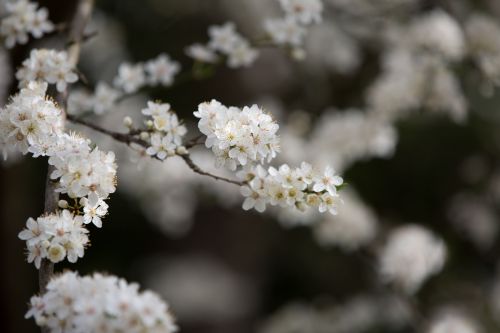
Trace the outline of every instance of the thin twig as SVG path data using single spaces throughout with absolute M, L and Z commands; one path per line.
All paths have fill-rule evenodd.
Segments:
M 186 155 L 180 155 L 180 156 L 189 167 L 196 173 L 213 178 L 213 179 L 222 181 L 226 182 L 240 186 L 244 185 L 244 182 L 232 180 L 227 178 L 214 175 L 203 170 L 198 167 L 192 160 L 189 154 L 184 154 Z
M 83 119 L 76 117 L 72 115 L 68 114 L 66 119 L 74 123 L 79 124 L 111 137 L 117 141 L 125 143 L 129 145 L 132 143 L 136 143 L 145 148 L 149 147 L 148 146 L 147 142 L 128 133 L 122 133 L 109 130 L 105 128 L 99 126 Z

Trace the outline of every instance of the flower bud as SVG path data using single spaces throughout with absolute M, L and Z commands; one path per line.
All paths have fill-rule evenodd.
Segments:
M 124 116 L 123 122 L 124 126 L 128 128 L 131 128 L 133 124 L 133 122 L 131 118 L 132 117 L 127 116 L 125 118 Z

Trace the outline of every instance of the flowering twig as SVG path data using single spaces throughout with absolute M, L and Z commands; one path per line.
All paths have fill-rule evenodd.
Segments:
M 93 0 L 80 0 L 71 27 L 69 34 L 69 38 L 72 42 L 72 43 L 68 50 L 70 62 L 75 65 L 78 61 L 80 53 L 81 43 L 83 40 L 84 29 L 90 17 L 94 2 Z M 58 194 L 56 193 L 54 183 L 51 181 L 50 176 L 54 167 L 49 165 L 47 175 L 45 194 L 45 203 L 44 207 L 45 213 L 51 213 L 57 210 Z M 44 292 L 47 284 L 53 274 L 54 264 L 49 260 L 43 258 L 39 271 L 39 282 L 40 292 Z M 44 327 L 41 332 L 48 331 Z M 67 99 L 67 93 L 63 98 L 63 99 Z
M 128 145 L 135 143 L 146 148 L 147 144 L 145 141 L 138 138 L 129 133 L 122 133 L 109 130 L 105 128 L 99 126 L 83 119 L 79 118 L 69 114 L 67 114 L 67 120 L 68 120 L 76 124 L 82 125 L 89 128 L 106 135 L 111 137 L 117 141 L 122 142 Z
M 76 124 L 79 124 L 111 137 L 115 140 L 130 145 L 132 142 L 146 148 L 150 145 L 147 142 L 135 136 L 131 133 L 123 133 L 112 131 L 77 117 L 68 114 L 66 119 Z M 195 173 L 209 177 L 213 179 L 222 181 L 240 186 L 245 184 L 243 182 L 215 175 L 203 170 L 197 165 L 194 163 L 189 154 L 179 154 L 179 155 L 190 169 Z M 200 139 L 204 136 L 200 135 L 187 142 L 184 146 L 188 149 L 200 144 Z

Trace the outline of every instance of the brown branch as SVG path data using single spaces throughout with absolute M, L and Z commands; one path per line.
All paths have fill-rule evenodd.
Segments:
M 80 53 L 81 43 L 83 40 L 84 29 L 90 17 L 93 8 L 94 0 L 80 0 L 69 31 L 69 39 L 73 42 L 68 49 L 70 63 L 75 67 L 78 62 Z M 58 194 L 55 190 L 55 183 L 51 181 L 50 176 L 53 171 L 53 166 L 48 166 L 45 193 L 45 202 L 44 209 L 46 213 L 52 213 L 57 210 L 58 202 Z M 54 272 L 54 264 L 47 259 L 43 259 L 39 271 L 39 284 L 40 292 L 44 294 L 47 285 Z M 65 105 L 67 98 L 67 93 L 60 97 Z M 42 327 L 42 333 L 50 331 L 47 327 Z
M 149 144 L 145 141 L 137 137 L 130 133 L 122 133 L 109 130 L 87 121 L 68 114 L 67 119 L 72 122 L 89 128 L 106 135 L 120 142 L 130 145 L 131 143 L 135 143 L 145 148 L 149 147 Z M 234 180 L 212 174 L 203 170 L 193 162 L 189 154 L 178 154 L 177 156 L 181 157 L 190 169 L 195 173 L 209 177 L 213 179 L 222 181 L 240 186 L 244 185 L 244 182 Z M 202 135 L 200 135 L 187 142 L 185 146 L 187 149 L 195 146 L 201 144 Z M 136 134 L 138 131 L 134 131 Z
M 106 135 L 111 137 L 117 141 L 125 143 L 128 145 L 135 143 L 145 148 L 149 147 L 148 146 L 147 142 L 129 133 L 122 133 L 109 130 L 105 128 L 99 126 L 83 119 L 79 118 L 69 114 L 67 114 L 67 120 L 68 120 L 76 124 L 82 125 L 89 128 Z
M 222 181 L 226 182 L 240 186 L 244 185 L 244 182 L 232 180 L 227 178 L 214 175 L 203 170 L 196 165 L 192 160 L 189 154 L 184 154 L 186 155 L 180 155 L 180 156 L 184 161 L 192 170 L 192 171 L 201 175 L 207 176 L 213 178 L 213 179 Z
M 53 213 L 57 210 L 58 204 L 58 199 L 59 195 L 56 191 L 55 184 L 50 178 L 51 173 L 54 171 L 54 167 L 52 165 L 48 165 L 46 180 L 45 192 L 44 213 Z M 46 259 L 42 259 L 39 271 L 39 288 L 41 293 L 45 293 L 47 284 L 53 274 L 54 264 L 50 260 Z

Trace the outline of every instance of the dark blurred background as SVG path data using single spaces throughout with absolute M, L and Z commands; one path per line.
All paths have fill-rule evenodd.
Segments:
M 337 249 L 325 249 L 316 244 L 308 227 L 284 228 L 267 215 L 220 207 L 208 194 L 196 211 L 192 229 L 182 238 L 168 237 L 146 219 L 135 201 L 119 192 L 111 196 L 109 214 L 101 231 L 91 227 L 91 246 L 77 264 L 64 263 L 56 265 L 57 270 L 72 269 L 84 274 L 96 271 L 112 273 L 132 281 L 148 281 L 148 258 L 159 258 L 168 262 L 186 256 L 209 257 L 244 279 L 250 287 L 249 308 L 244 314 L 223 320 L 179 321 L 181 331 L 186 333 L 205 332 L 255 332 L 268 316 L 291 301 L 318 302 L 343 302 L 355 295 L 380 288 L 374 278 L 376 272 L 361 253 L 347 254 Z M 490 282 L 496 271 L 498 243 L 486 251 L 481 251 L 459 235 L 448 222 L 447 209 L 451 197 L 462 190 L 479 193 L 489 186 L 489 180 L 499 167 L 499 96 L 487 99 L 478 94 L 473 82 L 463 81 L 464 90 L 471 100 L 472 108 L 482 112 L 471 112 L 467 124 L 459 125 L 445 117 L 417 114 L 397 123 L 399 141 L 393 158 L 359 162 L 345 172 L 344 177 L 376 212 L 385 228 L 407 222 L 423 223 L 443 237 L 449 249 L 449 259 L 443 273 L 427 282 L 417 296 L 423 313 L 429 312 L 433 305 L 458 299 L 474 299 L 481 314 L 482 287 Z M 287 110 L 307 110 L 314 120 L 327 106 L 354 107 L 363 106 L 363 91 L 375 78 L 379 70 L 378 55 L 371 47 L 366 47 L 359 70 L 353 73 L 311 74 L 304 65 L 288 59 L 277 50 L 265 50 L 266 56 L 258 61 L 255 69 L 234 70 L 218 68 L 214 76 L 206 80 L 185 82 L 168 89 L 155 89 L 149 92 L 152 98 L 170 102 L 182 118 L 188 119 L 201 101 L 215 98 L 229 105 L 247 105 L 266 95 L 271 95 L 282 101 Z M 43 194 L 47 160 L 26 158 L 20 162 L 0 168 L 1 210 L 0 293 L 1 297 L 0 332 L 36 332 L 34 321 L 24 319 L 28 300 L 37 290 L 37 272 L 34 266 L 25 262 L 24 245 L 17 237 L 27 218 L 39 216 L 43 209 Z M 184 47 L 194 42 L 207 40 L 207 27 L 233 18 L 234 12 L 227 9 L 227 1 L 97 0 L 97 9 L 122 24 L 125 47 L 132 61 L 143 61 L 165 52 L 189 69 L 192 61 L 184 55 Z M 51 19 L 56 23 L 68 21 L 74 9 L 74 1 L 39 1 L 50 10 Z M 16 48 L 11 54 L 16 67 L 27 55 L 30 45 Z M 426 1 L 419 10 L 442 4 Z M 245 6 L 242 0 L 240 15 L 245 15 Z M 412 332 L 413 328 L 404 328 L 402 332 Z

